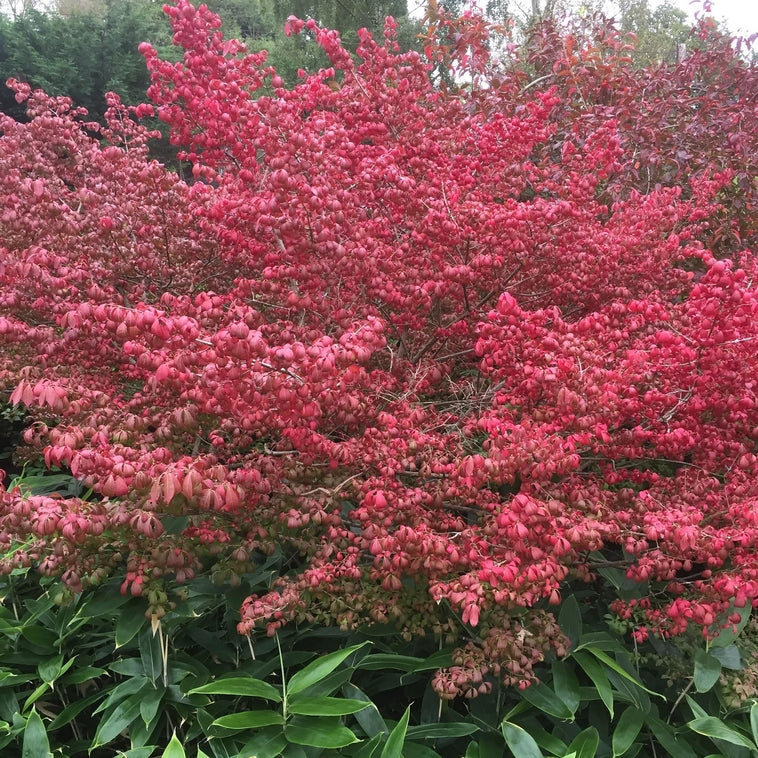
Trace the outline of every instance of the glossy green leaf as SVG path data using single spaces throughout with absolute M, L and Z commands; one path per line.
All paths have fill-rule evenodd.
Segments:
M 61 675 L 61 683 L 67 685 L 72 685 L 85 683 L 104 675 L 106 670 L 98 667 L 88 666 L 83 666 L 72 671 L 66 672 L 65 676 Z
M 708 644 L 709 651 L 714 648 L 730 646 L 739 637 L 751 617 L 752 607 L 751 603 L 746 603 L 743 607 L 739 608 L 731 607 L 729 613 L 737 612 L 740 616 L 740 620 L 736 626 L 736 628 L 731 625 L 721 630 Z
M 21 758 L 52 758 L 47 732 L 41 718 L 33 708 L 27 720 L 23 735 Z
M 38 663 L 37 668 L 40 679 L 48 684 L 54 682 L 60 674 L 63 664 L 63 655 L 58 655 L 53 657 L 52 657 Z M 73 663 L 73 659 L 68 663 L 68 667 Z
M 592 681 L 600 697 L 613 719 L 614 707 L 613 693 L 606 673 L 602 665 L 594 658 L 585 651 L 574 652 L 572 656 Z
M 84 698 L 81 698 L 72 703 L 59 712 L 50 724 L 49 729 L 51 732 L 69 723 L 85 709 L 104 696 L 102 692 L 95 692 Z
M 573 662 L 562 660 L 555 660 L 552 665 L 552 682 L 555 693 L 565 705 L 572 715 L 576 713 L 581 701 L 579 684 L 574 669 Z
M 408 706 L 400 720 L 392 730 L 388 737 L 381 754 L 381 758 L 397 758 L 402 755 L 402 751 L 408 726 L 410 714 L 410 706 Z
M 360 747 L 355 750 L 354 758 L 379 758 L 382 742 L 382 734 L 376 734 L 370 739 L 363 742 Z
M 325 749 L 338 749 L 359 741 L 355 734 L 348 728 L 340 724 L 336 719 L 331 723 L 327 718 L 302 718 L 296 723 L 288 724 L 284 730 L 284 735 L 289 742 L 310 747 Z
M 33 646 L 48 654 L 56 650 L 57 635 L 51 631 L 35 624 L 30 625 L 24 625 L 21 629 L 21 635 Z
M 324 678 L 338 667 L 344 661 L 362 647 L 366 643 L 357 645 L 320 657 L 293 675 L 287 686 L 288 695 L 291 696 L 303 691 Z
M 415 742 L 406 740 L 406 742 L 403 748 L 402 758 L 441 758 L 440 754 L 434 750 L 429 746 L 422 742 Z
M 449 648 L 444 650 L 440 650 L 423 659 L 424 660 L 413 668 L 413 672 L 434 671 L 452 665 L 452 652 Z
M 280 713 L 270 710 L 251 710 L 232 714 L 221 717 L 213 721 L 211 726 L 221 727 L 234 730 L 253 729 L 276 724 L 284 724 L 284 719 Z
M 363 701 L 332 697 L 296 697 L 287 703 L 288 713 L 311 716 L 338 716 L 352 714 L 369 707 L 370 703 Z
M 230 677 L 215 680 L 209 683 L 190 690 L 187 694 L 201 694 L 230 695 L 262 698 L 276 702 L 280 702 L 282 698 L 279 690 L 262 680 L 250 677 Z
M 415 671 L 417 666 L 422 665 L 425 659 L 417 657 L 391 654 L 378 653 L 367 655 L 356 665 L 356 669 L 369 670 L 396 670 L 408 672 Z
M 238 755 L 247 758 L 254 756 L 257 758 L 277 758 L 287 746 L 287 741 L 285 737 L 281 726 L 275 725 L 270 727 L 262 729 L 246 743 Z
M 621 715 L 618 722 L 613 730 L 612 737 L 612 743 L 613 757 L 621 756 L 627 752 L 638 736 L 644 722 L 645 714 L 635 707 L 628 707 Z
M 144 615 L 144 610 L 132 602 L 131 604 L 122 610 L 116 623 L 115 634 L 115 643 L 117 649 L 129 643 L 148 622 Z
M 694 719 L 695 718 L 707 717 L 709 715 L 707 711 L 700 706 L 695 700 L 688 695 L 684 695 L 692 711 Z
M 140 714 L 142 719 L 146 726 L 152 722 L 158 712 L 160 706 L 165 692 L 165 688 L 154 688 L 147 690 L 144 694 L 140 703 Z
M 474 724 L 459 721 L 457 722 L 443 722 L 431 724 L 423 724 L 415 726 L 408 726 L 406 733 L 406 740 L 436 739 L 439 738 L 451 738 L 467 736 L 479 731 L 479 727 Z
M 711 716 L 691 720 L 687 725 L 689 728 L 698 733 L 713 739 L 718 739 L 753 750 L 758 750 L 756 744 L 746 736 L 732 728 L 716 717 Z
M 722 667 L 732 670 L 741 670 L 743 666 L 739 649 L 734 643 L 725 647 L 711 647 L 709 651 L 711 655 L 721 663 Z
M 649 694 L 665 700 L 664 696 L 651 690 L 646 687 L 635 677 L 627 671 L 616 661 L 604 652 L 598 649 L 590 647 L 586 649 L 601 662 L 631 683 L 638 687 Z
M 721 662 L 701 648 L 695 652 L 694 661 L 694 682 L 697 691 L 701 693 L 708 692 L 715 684 L 718 680 L 721 672 Z
M 581 610 L 575 595 L 571 595 L 562 602 L 558 616 L 558 623 L 562 631 L 570 640 L 573 646 L 577 645 L 582 635 L 582 627 L 583 629 Z
M 508 721 L 504 721 L 501 726 L 503 735 L 507 744 L 515 758 L 544 758 L 540 749 L 533 737 L 521 727 Z
M 596 752 L 600 742 L 598 730 L 594 727 L 588 727 L 578 734 L 569 745 L 567 749 L 569 753 L 575 753 L 576 758 L 595 758 Z
M 95 711 L 95 713 L 107 710 L 121 700 L 131 695 L 154 688 L 152 683 L 145 675 L 128 679 L 113 687 L 109 692 L 106 698 Z
M 171 740 L 162 754 L 161 758 L 187 758 L 183 747 L 181 743 L 178 739 L 175 733 L 174 733 Z
M 161 649 L 161 641 L 159 636 L 153 633 L 149 627 L 140 632 L 139 641 L 140 657 L 142 662 L 145 675 L 155 683 L 163 676 L 163 653 Z
M 651 714 L 646 714 L 645 720 L 654 736 L 665 750 L 670 758 L 699 758 L 685 740 L 678 738 L 671 726 Z
M 122 676 L 135 678 L 140 677 L 146 678 L 143 662 L 140 658 L 127 658 L 115 661 L 108 666 L 109 670 L 114 673 L 121 674 Z
M 34 691 L 30 694 L 24 703 L 23 708 L 24 712 L 28 710 L 31 705 L 38 701 L 40 697 L 45 694 L 51 689 L 51 685 L 45 682 L 36 687 Z
M 751 707 L 750 712 L 750 722 L 753 739 L 758 745 L 758 702 L 754 702 Z
M 137 693 L 126 698 L 113 708 L 107 711 L 99 724 L 92 744 L 93 748 L 106 744 L 112 740 L 131 725 L 139 716 L 142 697 Z
M 347 697 L 357 700 L 361 700 L 370 703 L 369 707 L 355 713 L 355 718 L 363 731 L 367 736 L 372 738 L 376 735 L 383 734 L 388 734 L 389 730 L 384 720 L 376 707 L 370 700 L 366 693 L 351 683 L 347 683 L 343 688 L 343 693 Z
M 541 711 L 557 718 L 564 720 L 569 720 L 573 718 L 573 712 L 554 691 L 541 682 L 528 687 L 521 692 L 521 697 L 528 702 Z

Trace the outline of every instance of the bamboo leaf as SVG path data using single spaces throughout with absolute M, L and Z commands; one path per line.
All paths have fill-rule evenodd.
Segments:
M 288 683 L 287 690 L 290 696 L 301 692 L 324 678 L 333 671 L 344 661 L 366 644 L 362 643 L 321 657 L 294 674 Z
M 507 744 L 515 758 L 544 758 L 540 749 L 534 738 L 521 727 L 511 722 L 504 721 L 501 726 L 502 732 Z
M 262 698 L 276 702 L 281 702 L 282 698 L 279 690 L 262 680 L 250 677 L 230 677 L 215 680 L 209 683 L 190 690 L 187 694 L 202 694 L 231 695 Z
M 24 729 L 21 758 L 52 758 L 47 732 L 41 718 L 33 707 L 28 718 Z
M 410 706 L 407 707 L 402 717 L 390 733 L 381 754 L 381 758 L 397 758 L 402 755 L 402 749 L 404 744 L 410 716 Z

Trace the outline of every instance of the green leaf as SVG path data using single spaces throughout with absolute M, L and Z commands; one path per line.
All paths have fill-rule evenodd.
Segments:
M 601 699 L 608 710 L 612 719 L 614 712 L 613 693 L 608 678 L 604 669 L 594 658 L 584 651 L 576 652 L 572 656 L 592 681 Z
M 534 738 L 521 727 L 511 722 L 504 721 L 501 726 L 502 732 L 507 744 L 515 758 L 544 758 L 542 753 Z
M 59 677 L 63 663 L 63 655 L 58 655 L 38 663 L 37 669 L 41 680 L 49 684 L 53 682 Z M 74 659 L 67 663 L 69 668 Z
M 20 630 L 22 636 L 34 647 L 38 648 L 46 652 L 53 652 L 56 648 L 57 636 L 54 632 L 36 625 L 24 626 Z
M 670 758 L 699 758 L 692 749 L 686 742 L 680 742 L 677 738 L 671 726 L 651 714 L 646 714 L 646 722 L 656 738 L 667 752 Z
M 306 717 L 297 722 L 285 726 L 284 733 L 287 740 L 295 744 L 324 749 L 338 749 L 359 741 L 355 734 L 349 729 L 341 725 L 336 719 L 332 722 L 328 719 L 315 717 L 310 719 Z
M 732 644 L 739 637 L 750 618 L 752 611 L 752 605 L 748 603 L 741 608 L 737 608 L 731 607 L 728 613 L 737 612 L 740 616 L 740 620 L 736 626 L 736 629 L 731 625 L 721 630 L 708 644 L 708 649 L 726 647 Z
M 720 739 L 739 746 L 745 747 L 751 750 L 758 750 L 758 748 L 754 742 L 745 736 L 733 729 L 717 718 L 712 716 L 693 719 L 686 725 L 691 729 L 696 732 L 712 739 Z
M 356 664 L 355 668 L 365 670 L 398 670 L 406 672 L 411 672 L 415 671 L 417 666 L 424 664 L 425 659 L 417 657 L 391 654 L 378 653 L 368 655 Z
M 114 673 L 120 674 L 125 677 L 136 678 L 138 677 L 146 679 L 144 667 L 142 660 L 138 658 L 128 658 L 115 661 L 108 666 L 109 670 Z
M 46 730 L 44 724 L 34 708 L 33 708 L 28 718 L 24 729 L 21 758 L 52 758 L 52 756 Z
M 402 751 L 408 726 L 410 714 L 410 706 L 408 706 L 400 720 L 392 730 L 388 737 L 381 754 L 381 758 L 397 758 L 402 755 Z
M 147 624 L 147 620 L 144 615 L 144 610 L 141 606 L 131 602 L 130 605 L 123 609 L 116 623 L 115 634 L 115 645 L 117 649 L 125 645 L 133 639 L 143 626 Z
M 25 702 L 22 709 L 24 712 L 42 696 L 46 693 L 51 689 L 51 685 L 47 683 L 43 682 L 31 693 Z
M 558 616 L 558 623 L 562 631 L 570 640 L 573 646 L 577 645 L 582 635 L 582 620 L 581 611 L 575 595 L 571 595 L 563 601 Z
M 256 758 L 277 758 L 287 746 L 287 741 L 280 726 L 276 725 L 269 728 L 264 728 L 247 742 L 238 755 L 247 758 L 253 756 Z M 200 758 L 200 754 L 198 751 L 198 758 Z
M 586 649 L 600 661 L 625 679 L 649 694 L 665 700 L 664 696 L 651 690 L 646 687 L 637 679 L 603 651 L 591 647 Z
M 153 682 L 157 682 L 159 678 L 163 675 L 163 653 L 159 636 L 152 633 L 152 629 L 146 628 L 140 635 L 139 642 L 140 656 L 143 666 L 144 672 Z
M 378 758 L 381 748 L 382 738 L 382 734 L 376 734 L 370 739 L 363 742 L 353 755 L 356 758 Z
M 284 724 L 284 719 L 281 714 L 275 711 L 265 710 L 254 710 L 250 711 L 244 711 L 221 717 L 212 722 L 211 726 L 221 727 L 234 730 L 253 729 L 276 724 Z
M 88 682 L 105 674 L 106 670 L 101 668 L 90 666 L 84 666 L 68 673 L 68 671 L 65 676 L 61 676 L 61 683 L 67 685 L 74 685 Z
M 424 724 L 408 727 L 406 733 L 406 740 L 413 740 L 464 737 L 479 731 L 479 727 L 473 724 L 460 721 L 460 722 L 443 722 L 431 724 Z
M 149 726 L 154 719 L 157 713 L 165 693 L 165 688 L 147 690 L 140 703 L 140 714 L 142 719 L 146 726 Z
M 413 673 L 440 669 L 452 665 L 452 649 L 444 649 L 436 652 L 427 657 L 413 668 Z
M 130 695 L 133 695 L 144 690 L 153 689 L 153 684 L 145 675 L 128 679 L 112 688 L 108 693 L 107 698 L 98 707 L 94 713 L 104 711 Z
M 741 670 L 743 666 L 739 649 L 736 645 L 732 644 L 725 647 L 712 647 L 710 650 L 710 655 L 717 659 L 721 663 L 722 667 L 732 670 Z
M 543 752 L 547 752 L 557 756 L 562 756 L 566 753 L 567 747 L 566 743 L 560 738 L 544 729 L 544 728 L 534 721 L 530 721 L 528 731 Z
M 718 680 L 721 672 L 721 662 L 701 648 L 695 652 L 694 679 L 695 687 L 698 692 L 702 693 L 710 691 Z
M 276 702 L 281 702 L 282 698 L 280 692 L 273 686 L 259 679 L 248 677 L 229 677 L 215 680 L 207 684 L 190 690 L 187 695 L 200 694 L 231 695 L 262 698 Z
M 357 700 L 361 700 L 369 703 L 370 707 L 356 712 L 355 717 L 361 728 L 368 737 L 372 738 L 377 735 L 388 734 L 389 730 L 384 720 L 376 707 L 365 693 L 353 684 L 348 683 L 343 688 L 343 692 L 346 696 Z
M 577 758 L 595 758 L 596 752 L 600 742 L 598 730 L 594 727 L 588 727 L 578 734 L 569 745 L 567 749 L 569 753 L 574 752 Z
M 126 698 L 104 715 L 99 724 L 91 747 L 95 748 L 106 744 L 116 738 L 119 734 L 130 726 L 139 716 L 142 696 L 137 693 Z
M 355 713 L 371 705 L 371 703 L 359 700 L 353 700 L 345 698 L 329 697 L 294 697 L 288 704 L 288 713 L 311 716 L 341 716 Z
M 84 698 L 77 700 L 59 712 L 49 726 L 49 732 L 52 732 L 61 727 L 71 722 L 79 713 L 102 697 L 104 693 L 100 692 L 96 692 Z
M 521 692 L 521 697 L 528 702 L 541 711 L 557 718 L 564 720 L 569 720 L 573 718 L 573 713 L 569 707 L 559 698 L 557 694 L 543 683 L 537 683 L 528 687 Z
M 758 702 L 754 702 L 751 707 L 750 712 L 750 722 L 753 739 L 758 745 Z
M 688 695 L 685 695 L 687 701 L 693 713 L 694 718 L 708 717 L 706 716 L 710 715 L 694 700 Z
M 638 735 L 644 722 L 645 714 L 635 707 L 628 707 L 621 715 L 612 735 L 612 743 L 613 757 L 621 756 L 631 747 Z
M 556 660 L 552 665 L 552 673 L 553 685 L 555 693 L 565 705 L 572 715 L 576 713 L 581 701 L 579 683 L 572 667 L 566 660 Z
M 321 657 L 294 674 L 287 685 L 287 691 L 290 696 L 302 691 L 321 680 L 333 671 L 345 660 L 367 643 L 363 643 Z
M 175 731 L 172 738 L 160 758 L 186 758 L 184 749 L 181 743 L 177 738 Z
M 402 758 L 441 758 L 439 753 L 438 753 L 430 747 L 421 742 L 410 742 L 406 741 L 403 750 Z

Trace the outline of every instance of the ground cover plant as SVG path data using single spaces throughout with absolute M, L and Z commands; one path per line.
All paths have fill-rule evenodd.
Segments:
M 633 755 L 647 739 L 699 754 L 686 740 L 724 736 L 732 750 L 753 751 L 748 720 L 732 728 L 692 700 L 693 726 L 683 738 L 644 698 L 652 697 L 628 650 L 649 640 L 660 659 L 674 660 L 671 644 L 697 652 L 691 686 L 704 695 L 750 658 L 733 644 L 758 596 L 756 342 L 756 72 L 732 43 L 702 24 L 700 49 L 676 65 L 637 70 L 629 65 L 625 40 L 606 23 L 585 38 L 545 25 L 533 34 L 522 56 L 494 61 L 485 22 L 470 14 L 454 22 L 431 5 L 425 57 L 395 50 L 391 19 L 382 42 L 363 32 L 356 54 L 344 50 L 336 33 L 292 17 L 287 30 L 313 37 L 333 64 L 289 89 L 264 57 L 222 37 L 217 16 L 182 0 L 165 7 L 184 60 L 173 64 L 142 45 L 152 82 L 148 104 L 127 108 L 112 96 L 103 127 L 65 100 L 10 82 L 30 121 L 0 120 L 0 384 L 12 429 L 22 428 L 15 466 L 44 464 L 68 482 L 67 487 L 9 486 L 0 492 L 0 568 L 7 574 L 39 570 L 63 605 L 106 595 L 140 610 L 152 646 L 199 580 L 247 590 L 239 600 L 238 632 L 273 655 L 275 636 L 331 628 L 359 670 L 374 635 L 398 635 L 394 663 L 413 673 L 432 670 L 427 713 L 463 713 L 456 697 L 495 703 L 496 724 L 480 717 L 427 738 L 462 739 L 485 756 L 467 725 L 494 729 L 494 751 Z M 275 715 L 227 723 L 213 707 L 191 739 L 246 725 L 263 729 L 271 750 L 297 756 L 298 717 L 336 719 L 346 744 L 311 748 L 391 755 L 408 735 L 409 711 L 371 728 L 353 690 L 329 713 L 291 713 L 284 670 L 278 680 L 227 692 L 206 681 L 171 691 L 182 717 L 168 721 L 160 743 L 121 714 L 108 733 L 148 755 L 191 721 L 183 698 L 270 695 Z M 141 117 L 160 116 L 192 166 L 191 184 L 150 159 Z M 586 708 L 612 709 L 618 692 L 637 709 L 623 721 L 625 739 L 559 726 Z M 621 639 L 599 625 L 584 639 L 577 618 L 612 612 Z M 518 720 L 529 703 L 542 710 L 540 748 Z M 27 698 L 11 737 L 38 728 L 40 716 Z M 436 84 L 428 61 L 466 73 Z M 328 697 L 349 684 L 343 669 L 315 696 Z M 748 674 L 729 706 L 740 708 L 751 692 Z M 245 742 L 230 739 L 213 755 L 233 755 Z M 502 705 L 522 689 L 513 714 Z

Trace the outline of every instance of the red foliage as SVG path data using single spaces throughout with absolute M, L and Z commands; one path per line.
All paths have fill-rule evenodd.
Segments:
M 558 604 L 565 580 L 591 578 L 598 550 L 649 589 L 650 599 L 617 609 L 662 634 L 679 633 L 692 621 L 713 634 L 735 608 L 758 600 L 758 350 L 755 242 L 756 72 L 718 39 L 678 66 L 635 72 L 625 62 L 617 38 L 605 30 L 594 50 L 546 35 L 531 56 L 551 73 L 532 87 L 515 71 L 451 94 L 431 86 L 428 66 L 414 53 L 396 53 L 389 24 L 383 47 L 364 33 L 355 59 L 332 32 L 292 18 L 291 32 L 308 26 L 334 65 L 288 91 L 261 55 L 222 39 L 216 16 L 180 0 L 167 8 L 185 61 L 167 64 L 147 45 L 142 49 L 154 79 L 149 95 L 194 169 L 190 186 L 147 157 L 147 132 L 138 122 L 153 106 L 126 109 L 113 97 L 106 128 L 84 123 L 69 102 L 11 83 L 32 117 L 28 125 L 1 119 L 0 390 L 29 410 L 26 443 L 91 486 L 100 499 L 29 498 L 3 490 L 0 523 L 4 570 L 31 563 L 80 590 L 119 570 L 131 595 L 194 576 L 204 563 L 232 581 L 259 556 L 281 547 L 299 568 L 242 606 L 241 633 L 298 620 L 323 624 L 395 623 L 403 633 L 457 637 L 461 624 L 480 628 L 481 646 L 469 642 L 435 684 L 443 696 L 484 691 L 486 672 L 525 686 L 545 649 L 562 649 L 565 641 L 542 604 Z M 186 517 L 183 532 L 163 529 L 169 515 Z M 478 80 L 488 75 L 489 57 L 474 55 Z M 469 17 L 467 44 L 484 37 Z

